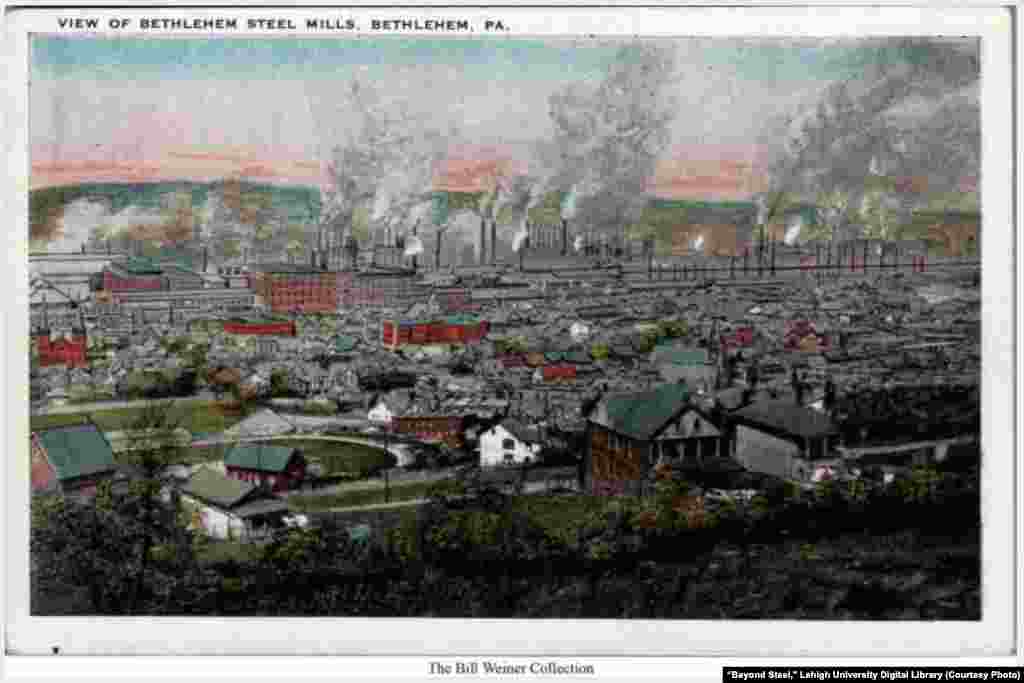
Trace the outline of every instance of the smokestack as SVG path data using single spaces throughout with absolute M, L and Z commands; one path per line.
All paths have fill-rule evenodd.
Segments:
M 312 248 L 310 255 L 310 267 L 315 269 L 317 266 L 317 250 Z
M 208 247 L 204 245 L 203 252 L 203 266 L 202 271 L 204 274 L 207 272 L 208 264 Z M 108 246 L 109 248 L 109 241 Z
M 563 218 L 562 221 L 562 234 L 561 239 L 562 243 L 561 252 L 563 256 L 568 254 L 568 221 Z
M 496 220 L 492 220 L 490 228 L 490 265 L 496 265 L 496 235 L 497 229 Z
M 480 265 L 484 265 L 487 259 L 486 238 L 486 234 L 487 222 L 485 218 L 481 218 L 480 222 L 479 231 L 478 260 Z

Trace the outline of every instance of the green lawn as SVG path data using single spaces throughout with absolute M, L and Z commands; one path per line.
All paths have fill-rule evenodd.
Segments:
M 397 465 L 396 458 L 381 449 L 361 444 L 311 439 L 277 439 L 267 442 L 273 444 L 299 448 L 309 463 L 319 463 L 323 468 L 324 476 L 350 475 L 356 478 L 365 478 L 371 476 L 381 470 Z
M 293 495 L 288 498 L 289 505 L 303 511 L 315 511 L 341 507 L 349 507 L 412 500 L 425 497 L 435 482 L 416 482 L 390 487 L 390 499 L 386 500 L 384 488 L 376 489 L 358 490 L 336 494 L 318 496 L 314 495 Z
M 142 413 L 142 408 L 136 407 L 121 408 L 73 413 L 30 416 L 30 428 L 36 430 L 80 423 L 90 417 L 102 431 L 115 431 L 131 427 Z M 213 402 L 197 401 L 175 404 L 170 412 L 170 420 L 191 432 L 220 432 L 243 420 L 243 415 L 224 414 Z
M 569 543 L 575 542 L 577 529 L 585 525 L 590 516 L 601 512 L 606 508 L 611 499 L 593 496 L 579 495 L 530 495 L 515 497 L 513 504 L 515 509 L 525 514 L 554 537 Z

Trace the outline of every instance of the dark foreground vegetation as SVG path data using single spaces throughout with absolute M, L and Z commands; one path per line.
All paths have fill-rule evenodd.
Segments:
M 283 530 L 268 543 L 239 558 L 200 562 L 206 541 L 191 534 L 171 512 L 156 510 L 137 496 L 103 497 L 94 505 L 36 501 L 33 532 L 33 614 L 87 614 L 568 618 L 637 618 L 980 619 L 980 513 L 977 474 L 921 468 L 884 486 L 852 482 L 823 482 L 815 491 L 780 490 L 748 500 L 725 498 L 696 512 L 680 504 L 688 490 L 685 482 L 664 480 L 652 499 L 603 499 L 573 495 L 507 497 L 493 491 L 438 492 L 431 504 L 372 520 L 370 535 L 352 534 L 349 525 L 367 520 L 322 516 L 312 528 Z

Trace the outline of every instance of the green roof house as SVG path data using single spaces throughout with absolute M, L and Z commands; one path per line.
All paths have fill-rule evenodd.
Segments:
M 275 492 L 285 491 L 299 486 L 306 476 L 306 462 L 298 449 L 291 447 L 262 444 L 240 444 L 231 449 L 225 457 L 224 463 L 227 476 L 234 479 L 264 486 Z
M 712 418 L 690 403 L 691 392 L 685 383 L 670 383 L 641 392 L 605 395 L 591 406 L 586 416 L 585 486 L 593 495 L 645 494 L 652 490 L 654 467 L 660 464 L 681 465 L 696 467 L 727 455 L 724 433 Z
M 117 468 L 111 446 L 102 432 L 93 423 L 87 423 L 52 428 L 36 432 L 31 436 L 31 483 L 33 492 L 44 493 L 53 492 L 90 494 L 95 492 L 96 485 L 102 480 L 112 478 Z
M 702 348 L 676 344 L 657 345 L 652 352 L 650 358 L 664 381 L 674 383 L 682 381 L 695 388 L 704 388 L 709 389 L 713 386 L 717 373 L 717 366 L 710 361 L 708 351 Z

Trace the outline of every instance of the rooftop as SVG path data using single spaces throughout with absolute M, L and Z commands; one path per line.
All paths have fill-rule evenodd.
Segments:
M 591 415 L 591 421 L 623 434 L 642 440 L 649 440 L 655 436 L 682 410 L 687 406 L 690 395 L 688 388 L 684 383 L 662 385 L 653 389 L 640 392 L 624 394 L 614 394 L 606 396 L 598 403 Z
M 116 261 L 112 262 L 111 266 L 125 271 L 134 275 L 157 275 L 162 274 L 163 270 L 159 265 L 150 259 L 139 257 L 130 257 L 124 260 Z
M 222 508 L 229 509 L 242 503 L 257 489 L 256 485 L 230 478 L 212 469 L 205 467 L 199 469 L 189 480 L 182 489 L 185 494 L 190 495 Z
M 763 427 L 767 430 L 805 438 L 813 438 L 837 433 L 836 427 L 830 418 L 820 412 L 797 404 L 790 400 L 763 400 L 751 404 L 733 413 L 735 419 L 756 427 Z
M 89 423 L 54 428 L 36 432 L 36 436 L 46 452 L 59 480 L 71 479 L 101 472 L 113 471 L 116 467 L 111 446 L 95 424 Z
M 287 467 L 291 459 L 298 451 L 294 448 L 261 444 L 236 445 L 225 457 L 224 465 L 269 472 L 283 472 Z

